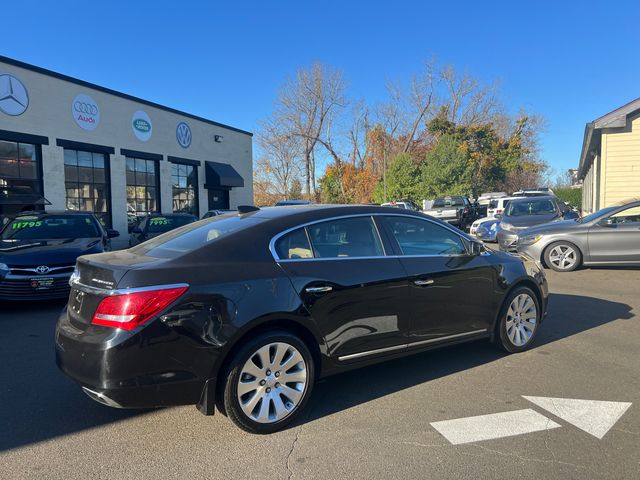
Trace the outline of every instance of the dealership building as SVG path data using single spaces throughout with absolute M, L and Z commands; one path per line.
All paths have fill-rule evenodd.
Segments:
M 0 56 L 0 218 L 28 210 L 70 210 L 94 212 L 105 225 L 119 231 L 125 241 L 128 227 L 138 216 L 150 213 L 186 212 L 200 217 L 209 209 L 226 209 L 252 203 L 252 133 L 8 58 Z

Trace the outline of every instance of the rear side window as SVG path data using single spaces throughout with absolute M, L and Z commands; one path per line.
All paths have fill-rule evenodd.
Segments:
M 465 204 L 463 197 L 446 197 L 442 198 L 439 198 L 434 201 L 433 206 L 435 208 L 451 207 L 458 206 L 464 206 Z
M 392 230 L 393 234 L 399 245 L 403 255 L 461 255 L 467 253 L 462 240 L 457 234 L 441 226 L 425 220 L 396 217 L 385 217 Z
M 307 227 L 315 258 L 366 257 L 384 256 L 384 251 L 375 226 L 371 217 L 351 217 L 314 224 Z
M 276 241 L 275 245 L 276 253 L 279 259 L 294 259 L 313 258 L 313 254 L 304 228 L 300 228 L 281 237 Z

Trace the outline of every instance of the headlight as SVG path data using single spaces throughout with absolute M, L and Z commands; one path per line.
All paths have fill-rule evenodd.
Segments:
M 6 271 L 10 270 L 8 266 L 6 264 L 2 263 L 0 263 L 0 271 Z
M 518 242 L 517 242 L 519 246 L 526 245 L 524 246 L 531 245 L 532 245 L 539 241 L 542 237 L 542 236 L 543 235 L 540 234 L 536 235 L 526 235 L 522 237 L 518 238 Z
M 500 225 L 503 230 L 511 230 L 513 229 L 513 225 L 505 222 L 501 222 Z

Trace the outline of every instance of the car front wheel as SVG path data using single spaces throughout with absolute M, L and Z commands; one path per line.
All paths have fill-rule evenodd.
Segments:
M 541 319 L 541 309 L 537 298 L 531 289 L 524 287 L 518 287 L 507 298 L 502 310 L 498 325 L 498 333 L 497 338 L 501 346 L 510 353 L 515 353 L 523 351 L 529 348 L 533 342 Z
M 262 333 L 250 340 L 232 359 L 224 387 L 223 398 L 224 408 L 229 418 L 242 429 L 249 432 L 262 434 L 275 432 L 284 428 L 294 421 L 306 404 L 311 394 L 314 377 L 314 360 L 305 343 L 296 336 L 287 332 Z

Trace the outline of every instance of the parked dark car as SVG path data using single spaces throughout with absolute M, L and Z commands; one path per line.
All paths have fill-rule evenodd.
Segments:
M 44 299 L 66 298 L 69 293 L 69 280 L 77 259 L 81 255 L 99 253 L 110 249 L 110 239 L 119 235 L 117 231 L 104 228 L 96 217 L 89 213 L 63 212 L 28 212 L 18 215 L 6 224 L 0 232 L 0 300 L 24 300 L 28 301 Z
M 140 218 L 138 225 L 132 228 L 129 239 L 129 246 L 134 246 L 174 229 L 194 222 L 198 220 L 194 215 L 182 213 L 175 213 L 173 214 L 151 214 Z
M 210 210 L 205 213 L 202 217 L 202 219 L 204 219 L 216 216 L 232 213 L 237 213 L 237 210 L 225 209 L 216 209 L 214 210 Z
M 530 348 L 547 307 L 547 285 L 543 271 L 534 262 L 504 253 L 490 251 L 457 229 L 415 211 L 361 205 L 264 208 L 235 216 L 221 216 L 182 227 L 128 250 L 79 258 L 68 307 L 58 321 L 55 337 L 57 363 L 94 400 L 115 407 L 156 407 L 195 403 L 203 414 L 213 414 L 215 404 L 240 427 L 250 432 L 265 433 L 277 431 L 292 422 L 308 402 L 316 379 L 366 365 L 444 345 L 485 338 L 491 339 L 511 353 Z
M 467 196 L 448 196 L 435 199 L 431 208 L 423 212 L 457 227 L 464 231 L 477 217 L 473 205 Z
M 500 220 L 496 237 L 501 251 L 516 251 L 518 234 L 521 231 L 534 226 L 566 220 L 573 220 L 579 216 L 562 201 L 554 196 L 532 196 L 512 199 L 505 208 L 502 215 L 496 215 Z
M 574 270 L 582 265 L 608 265 L 631 266 L 640 265 L 640 200 L 622 205 L 608 207 L 582 218 L 538 226 L 519 232 L 516 244 L 518 252 L 523 252 L 556 271 L 565 272 Z

